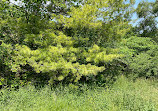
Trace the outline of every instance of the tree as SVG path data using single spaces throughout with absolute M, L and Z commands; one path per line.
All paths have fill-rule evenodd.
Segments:
M 99 0 L 87 0 L 83 2 L 72 0 L 65 2 L 63 0 L 57 1 L 41 1 L 31 0 L 33 1 L 24 0 L 22 5 L 15 5 L 4 2 L 9 6 L 1 11 L 7 13 L 6 18 L 1 18 L 5 23 L 1 27 L 7 26 L 7 29 L 2 33 L 5 37 L 5 39 L 2 39 L 5 45 L 11 44 L 13 48 L 11 48 L 11 57 L 9 62 L 5 62 L 10 68 L 13 73 L 13 78 L 18 78 L 21 80 L 26 80 L 30 81 L 34 79 L 39 80 L 49 81 L 50 84 L 55 82 L 64 81 L 67 83 L 73 82 L 74 83 L 79 81 L 83 77 L 96 76 L 100 72 L 104 71 L 106 67 L 104 65 L 105 63 L 110 62 L 117 58 L 121 58 L 123 56 L 117 53 L 117 51 L 113 45 L 109 45 L 120 40 L 126 33 L 129 30 L 128 25 L 129 20 L 128 19 L 129 13 L 132 11 L 131 6 L 133 4 L 128 4 L 124 1 Z M 14 12 L 13 16 L 10 16 L 9 12 L 13 13 Z M 6 33 L 7 30 L 10 33 Z
M 132 36 L 131 38 L 125 39 L 121 42 L 122 46 L 120 48 L 121 53 L 125 55 L 124 59 L 121 60 L 124 61 L 125 65 L 126 63 L 129 69 L 130 69 L 130 73 L 127 74 L 131 75 L 131 73 L 133 77 L 156 77 L 158 74 L 158 55 L 158 44 L 150 38 L 140 37 Z
M 157 39 L 158 41 L 158 30 L 157 23 L 158 23 L 156 18 L 158 17 L 158 11 L 157 6 L 158 2 L 157 0 L 154 2 L 144 2 L 144 1 L 140 3 L 139 4 L 136 10 L 138 17 L 140 20 L 141 21 L 137 23 L 139 24 L 135 27 L 135 32 L 139 35 L 137 36 L 146 37 L 150 37 L 154 40 L 158 42 Z

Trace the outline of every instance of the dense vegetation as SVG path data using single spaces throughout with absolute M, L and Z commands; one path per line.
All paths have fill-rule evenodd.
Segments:
M 55 89 L 51 90 L 50 91 L 50 87 L 46 87 L 39 90 L 33 87 L 24 87 L 19 89 L 19 91 L 14 91 L 2 90 L 0 94 L 1 98 L 0 99 L 0 107 L 1 111 L 20 111 L 18 110 L 27 111 L 29 110 L 34 111 L 87 111 L 157 111 L 158 107 L 158 84 L 157 84 L 153 81 L 144 80 L 140 79 L 138 80 L 134 83 L 130 81 L 123 77 L 121 77 L 114 83 L 113 87 L 109 88 L 107 88 L 92 86 L 83 85 L 82 87 L 78 89 L 70 85 L 69 87 L 63 87 L 61 86 Z
M 0 109 L 8 110 L 13 102 L 14 104 L 11 110 L 19 110 L 18 107 L 24 110 L 35 107 L 33 105 L 41 109 L 32 109 L 34 110 L 53 110 L 51 104 L 57 105 L 55 110 L 61 110 L 60 108 L 66 107 L 66 110 L 74 110 L 79 107 L 79 110 L 87 110 L 87 108 L 92 108 L 92 110 L 102 110 L 109 109 L 121 111 L 122 110 L 144 110 L 150 110 L 155 111 L 157 108 L 158 102 L 151 97 L 151 102 L 148 97 L 146 102 L 144 98 L 149 92 L 155 96 L 156 96 L 157 88 L 149 83 L 147 84 L 143 81 L 150 82 L 142 79 L 154 79 L 154 85 L 158 77 L 158 29 L 157 25 L 158 9 L 158 1 L 152 2 L 148 2 L 144 1 L 140 3 L 136 9 L 134 9 L 135 0 L 20 0 L 16 1 L 12 0 L 0 0 L 0 88 L 1 89 Z M 143 95 L 134 95 L 138 88 L 134 89 L 137 83 L 141 88 L 144 83 L 144 89 L 138 89 L 141 93 L 145 91 L 151 86 L 154 93 L 149 91 Z M 139 21 L 135 27 L 131 24 L 133 12 L 137 14 Z M 130 82 L 125 79 L 116 80 L 123 76 L 135 82 Z M 120 88 L 118 97 L 114 90 Z M 58 92 L 59 84 L 63 84 L 59 86 L 65 88 Z M 96 103 L 95 106 L 91 102 L 92 97 Z M 40 87 L 45 87 L 43 86 L 50 87 L 45 89 L 37 89 Z M 38 100 L 42 98 L 38 103 L 34 104 L 35 100 Z M 58 98 L 59 102 L 55 103 L 55 98 Z M 67 104 L 72 104 L 75 106 L 69 107 Z M 83 89 L 84 85 L 88 85 L 89 86 Z M 26 98 L 25 102 L 20 98 Z M 41 105 L 49 105 L 45 108 Z M 86 104 L 91 104 L 92 106 L 86 106 Z M 141 80 L 140 84 L 136 79 Z M 127 86 L 123 86 L 126 81 Z M 69 91 L 64 91 L 67 87 Z M 45 93 L 46 97 L 41 94 Z M 20 106 L 25 103 L 24 107 Z M 28 95 L 32 95 L 29 99 Z M 86 103 L 81 105 L 81 102 Z M 98 95 L 95 97 L 91 95 Z M 30 98 L 32 101 L 28 102 Z M 125 81 L 122 85 L 121 82 Z M 121 84 L 120 86 L 115 84 Z M 47 104 L 47 101 L 51 102 Z M 74 100 L 78 98 L 75 102 Z M 88 98 L 84 100 L 83 98 Z M 61 101 L 63 99 L 66 101 Z

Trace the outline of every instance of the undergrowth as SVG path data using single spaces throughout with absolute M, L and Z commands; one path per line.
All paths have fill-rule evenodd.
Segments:
M 72 85 L 70 85 L 66 87 L 60 86 L 57 88 L 52 89 L 48 86 L 43 87 L 45 88 L 37 89 L 33 86 L 31 86 L 23 87 L 18 90 L 12 90 L 4 89 L 0 90 L 0 111 L 157 111 L 158 109 L 158 82 L 156 81 L 149 80 L 139 79 L 134 82 L 129 80 L 126 78 L 122 76 L 109 88 L 103 87 L 99 87 L 95 86 L 92 88 L 88 87 L 90 86 L 84 85 L 79 88 Z

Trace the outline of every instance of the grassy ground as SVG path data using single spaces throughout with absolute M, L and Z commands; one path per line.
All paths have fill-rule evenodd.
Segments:
M 105 88 L 101 88 L 97 87 L 91 88 L 84 86 L 78 89 L 76 89 L 72 86 L 68 87 L 60 87 L 52 90 L 48 87 L 43 88 L 39 90 L 35 89 L 33 86 L 29 86 L 24 88 L 20 88 L 19 91 L 16 91 L 0 90 L 0 111 L 158 111 L 158 82 L 149 80 L 144 80 L 140 79 L 135 82 L 131 82 L 125 78 L 124 77 L 120 77 L 116 83 L 110 88 L 109 89 Z

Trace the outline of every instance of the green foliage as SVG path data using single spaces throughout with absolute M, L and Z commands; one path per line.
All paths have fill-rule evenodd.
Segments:
M 154 42 L 151 38 L 139 37 L 134 36 L 127 39 L 122 40 L 121 53 L 125 54 L 125 58 L 124 58 L 126 65 L 127 63 L 129 67 L 132 71 L 132 72 L 135 76 L 136 77 L 142 77 L 157 76 L 158 74 L 158 60 L 158 47 L 157 43 Z
M 97 76 L 99 72 L 103 72 L 106 68 L 104 64 L 111 62 L 116 59 L 123 57 L 123 55 L 119 54 L 117 50 L 114 46 L 115 42 L 120 41 L 122 37 L 124 37 L 126 33 L 131 27 L 128 27 L 129 19 L 129 13 L 133 11 L 131 7 L 133 2 L 127 4 L 124 0 L 120 1 L 114 0 L 115 1 L 107 0 L 88 0 L 84 1 L 68 0 L 66 3 L 62 0 L 56 1 L 38 0 L 40 1 L 32 0 L 31 1 L 25 0 L 20 0 L 21 4 L 19 5 L 14 4 L 7 1 L 1 1 L 0 9 L 1 13 L 0 18 L 2 23 L 0 29 L 2 30 L 1 35 L 5 37 L 1 38 L 6 45 L 11 44 L 11 53 L 5 55 L 11 54 L 9 61 L 2 60 L 6 66 L 10 68 L 13 84 L 16 81 L 23 84 L 28 81 L 44 80 L 47 83 L 53 84 L 57 82 L 76 83 L 83 77 Z
M 68 35 L 72 36 L 75 41 L 75 47 L 85 46 L 86 47 L 90 47 L 95 44 L 101 46 L 107 47 L 108 46 L 112 46 L 114 42 L 119 41 L 125 34 L 129 29 L 128 25 L 129 21 L 126 19 L 124 19 L 124 17 L 127 13 L 132 12 L 131 5 L 133 4 L 125 4 L 124 1 L 96 0 L 88 0 L 85 4 L 78 7 L 71 7 L 69 14 L 69 16 L 60 15 L 55 17 L 57 21 L 60 24 L 64 24 L 62 25 L 66 30 L 66 32 L 64 31 L 66 35 Z
M 6 44 L 2 42 L 2 44 L 0 46 L 0 70 L 1 68 L 0 73 L 0 86 L 3 86 L 9 84 L 9 82 L 11 78 L 11 74 L 12 72 L 10 70 L 10 66 L 12 51 L 12 46 L 10 44 Z
M 115 84 L 110 87 L 112 88 L 102 87 L 93 86 L 92 88 L 88 86 L 84 85 L 83 85 L 79 88 L 75 88 L 71 85 L 70 85 L 66 87 L 60 86 L 56 88 L 51 90 L 50 87 L 46 86 L 46 87 L 38 90 L 36 89 L 32 86 L 23 87 L 16 91 L 14 90 L 10 90 L 10 91 L 6 89 L 0 90 L 0 109 L 3 111 L 9 110 L 10 111 L 24 110 L 41 111 L 59 111 L 63 110 L 68 111 L 77 111 L 75 110 L 84 111 L 118 111 L 133 111 L 137 110 L 146 111 L 150 110 L 153 111 L 157 111 L 158 105 L 158 85 L 157 81 L 153 81 L 145 80 L 138 79 L 136 82 L 132 82 L 127 79 L 128 78 L 120 77 Z
M 157 39 L 158 34 L 157 19 L 156 19 L 158 15 L 157 4 L 158 1 L 156 0 L 154 1 L 156 2 L 146 2 L 144 1 L 140 3 L 139 4 L 136 10 L 136 12 L 139 18 L 139 21 L 136 27 L 135 28 L 135 33 L 139 35 L 137 36 L 146 37 L 150 37 L 157 42 L 158 38 Z

